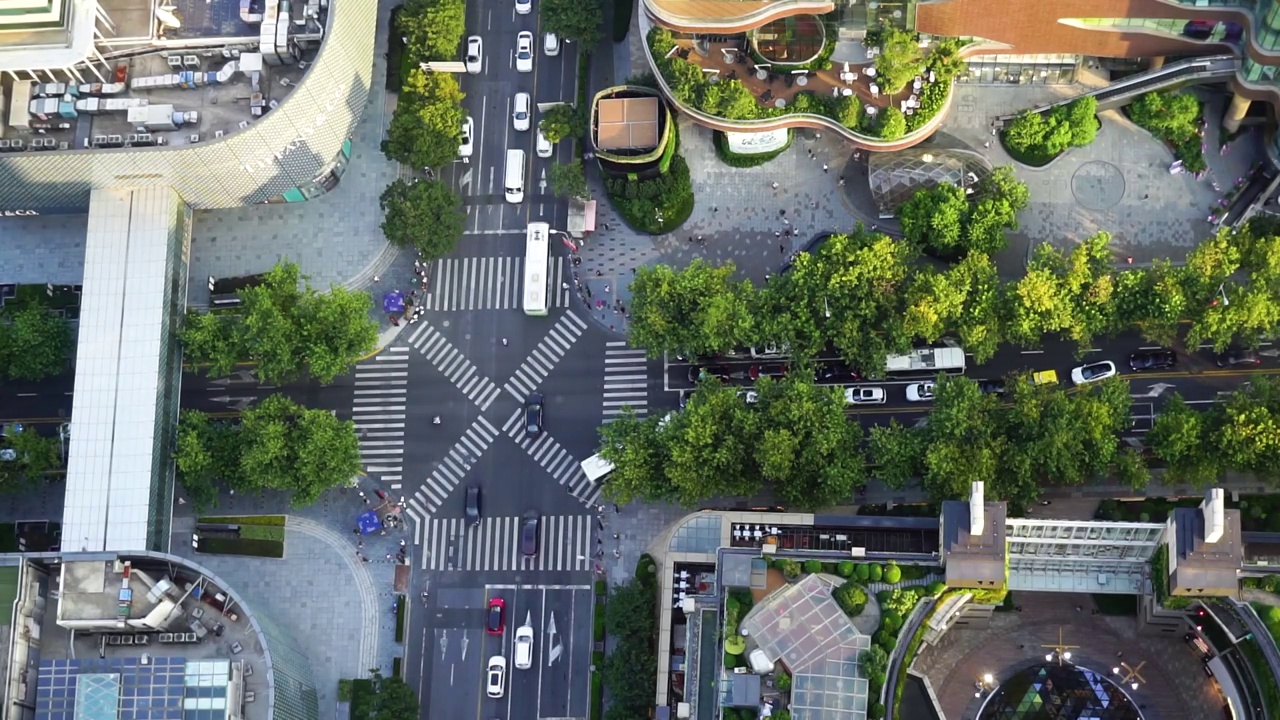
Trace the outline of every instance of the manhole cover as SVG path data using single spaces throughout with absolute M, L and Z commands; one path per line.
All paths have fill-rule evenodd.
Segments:
M 1077 202 L 1087 209 L 1100 211 L 1110 209 L 1119 203 L 1123 196 L 1125 188 L 1124 178 L 1119 168 L 1110 163 L 1102 161 L 1090 161 L 1080 166 L 1072 177 L 1072 192 Z

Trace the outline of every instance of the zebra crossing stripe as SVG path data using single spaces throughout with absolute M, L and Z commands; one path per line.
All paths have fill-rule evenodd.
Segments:
M 504 387 L 516 400 L 521 400 L 534 391 L 581 335 L 587 326 L 584 321 L 571 311 L 566 311 L 557 321 L 547 334 Z
M 483 517 L 479 523 L 473 524 L 462 518 L 425 518 L 419 523 L 423 532 L 414 534 L 423 546 L 420 564 L 422 570 L 467 572 L 525 570 L 566 571 L 583 571 L 589 569 L 592 532 L 592 516 L 588 514 L 576 515 L 541 516 L 539 520 L 539 543 L 537 555 L 529 558 L 521 557 L 518 543 L 522 516 Z
M 423 355 L 453 384 L 461 390 L 481 411 L 485 411 L 500 394 L 500 390 L 494 382 L 479 373 L 477 367 L 450 343 L 445 337 L 429 324 L 425 323 L 409 337 L 409 343 Z
M 365 474 L 379 474 L 382 481 L 399 480 L 403 465 L 403 442 L 407 387 L 408 363 L 407 349 L 390 348 L 388 352 L 356 366 L 352 408 L 352 420 L 359 434 L 359 448 Z
M 606 344 L 605 373 L 603 398 L 602 403 L 604 423 L 609 423 L 621 416 L 628 407 L 640 417 L 647 415 L 648 375 L 646 350 L 630 348 L 625 341 L 611 341 Z
M 502 431 L 514 440 L 537 463 L 561 485 L 568 488 L 570 494 L 588 507 L 597 505 L 601 488 L 590 481 L 581 467 L 580 462 L 554 440 L 551 435 L 545 433 L 533 438 L 523 437 L 524 427 L 520 421 L 524 412 L 522 408 L 516 410 L 502 426 Z
M 409 503 L 424 517 L 437 511 L 497 436 L 499 431 L 483 418 L 479 416 L 440 460 L 436 468 L 418 489 Z
M 523 279 L 523 257 L 483 257 L 479 258 L 445 258 L 436 260 L 432 265 L 430 286 L 434 289 L 424 296 L 424 306 L 434 311 L 508 310 L 520 308 L 520 296 Z M 566 285 L 569 272 L 566 267 L 566 257 L 557 256 L 550 259 L 548 303 L 550 307 L 569 307 L 571 294 Z

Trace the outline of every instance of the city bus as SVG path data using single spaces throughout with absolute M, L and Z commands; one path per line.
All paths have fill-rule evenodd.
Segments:
M 527 315 L 547 316 L 549 295 L 549 242 L 550 228 L 547 223 L 535 222 L 529 224 L 527 229 L 526 252 L 524 271 L 523 310 Z
M 887 377 L 933 377 L 940 373 L 955 375 L 963 374 L 966 366 L 964 349 L 956 347 L 945 347 L 941 348 L 916 348 L 907 355 L 889 356 L 886 361 L 885 373 Z

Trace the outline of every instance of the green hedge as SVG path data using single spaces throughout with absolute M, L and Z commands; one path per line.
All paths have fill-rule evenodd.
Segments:
M 206 538 L 202 537 L 199 541 L 196 551 L 203 554 L 226 555 L 237 555 L 268 558 L 284 558 L 284 543 L 279 541 L 226 538 Z
M 760 166 L 777 157 L 789 149 L 794 138 L 792 131 L 788 130 L 787 142 L 780 148 L 770 152 L 755 154 L 741 154 L 732 152 L 729 148 L 725 133 L 718 131 L 713 132 L 713 140 L 717 156 L 722 162 L 731 167 L 738 168 L 748 168 Z
M 603 716 L 603 686 L 600 672 L 590 672 L 590 720 L 600 720 Z
M 605 621 L 603 612 L 595 612 L 593 615 L 593 640 L 596 642 L 603 642 L 605 638 Z
M 653 178 L 642 180 L 626 178 L 605 178 L 605 185 L 612 206 L 632 229 L 648 234 L 661 235 L 672 231 L 684 224 L 692 213 L 695 201 L 689 168 L 683 157 L 676 155 L 671 164 L 670 171 Z
M 401 656 L 396 656 L 393 658 L 392 671 L 392 677 L 402 677 L 403 668 L 402 670 L 403 660 Z
M 240 539 L 257 540 L 266 540 L 280 542 L 285 541 L 285 528 L 280 526 L 245 525 L 240 528 L 239 535 Z
M 407 603 L 404 595 L 397 595 L 396 600 L 396 617 L 395 640 L 398 643 L 404 643 L 407 621 Z
M 1242 641 L 1237 645 L 1248 662 L 1265 706 L 1265 717 L 1280 717 L 1280 690 L 1264 654 L 1256 639 L 1251 638 Z
M 287 515 L 253 515 L 251 516 L 206 516 L 198 518 L 197 523 L 250 525 L 259 526 L 272 526 L 285 527 L 287 522 Z

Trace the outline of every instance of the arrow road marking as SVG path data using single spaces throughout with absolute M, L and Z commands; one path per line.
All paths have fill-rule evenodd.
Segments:
M 447 629 L 441 631 L 440 643 L 441 651 L 441 660 L 443 661 L 445 658 L 448 643 L 447 638 Z
M 250 404 L 258 398 L 255 396 L 229 396 L 228 395 L 211 398 L 212 401 L 229 404 L 234 410 L 241 411 L 245 409 Z
M 1145 393 L 1137 394 L 1131 394 L 1131 398 L 1153 398 L 1158 397 L 1165 391 L 1176 386 L 1172 384 L 1164 383 L 1156 383 L 1149 386 L 1149 390 Z
M 550 615 L 548 627 L 546 631 L 548 636 L 548 642 L 554 642 L 554 638 L 557 632 L 556 627 L 554 610 Z
M 465 661 L 466 657 L 467 649 L 469 642 L 466 633 L 464 633 L 461 639 L 461 658 Z
M 563 644 L 557 643 L 548 651 L 548 662 L 547 666 L 550 667 L 558 660 L 559 660 L 563 652 Z

